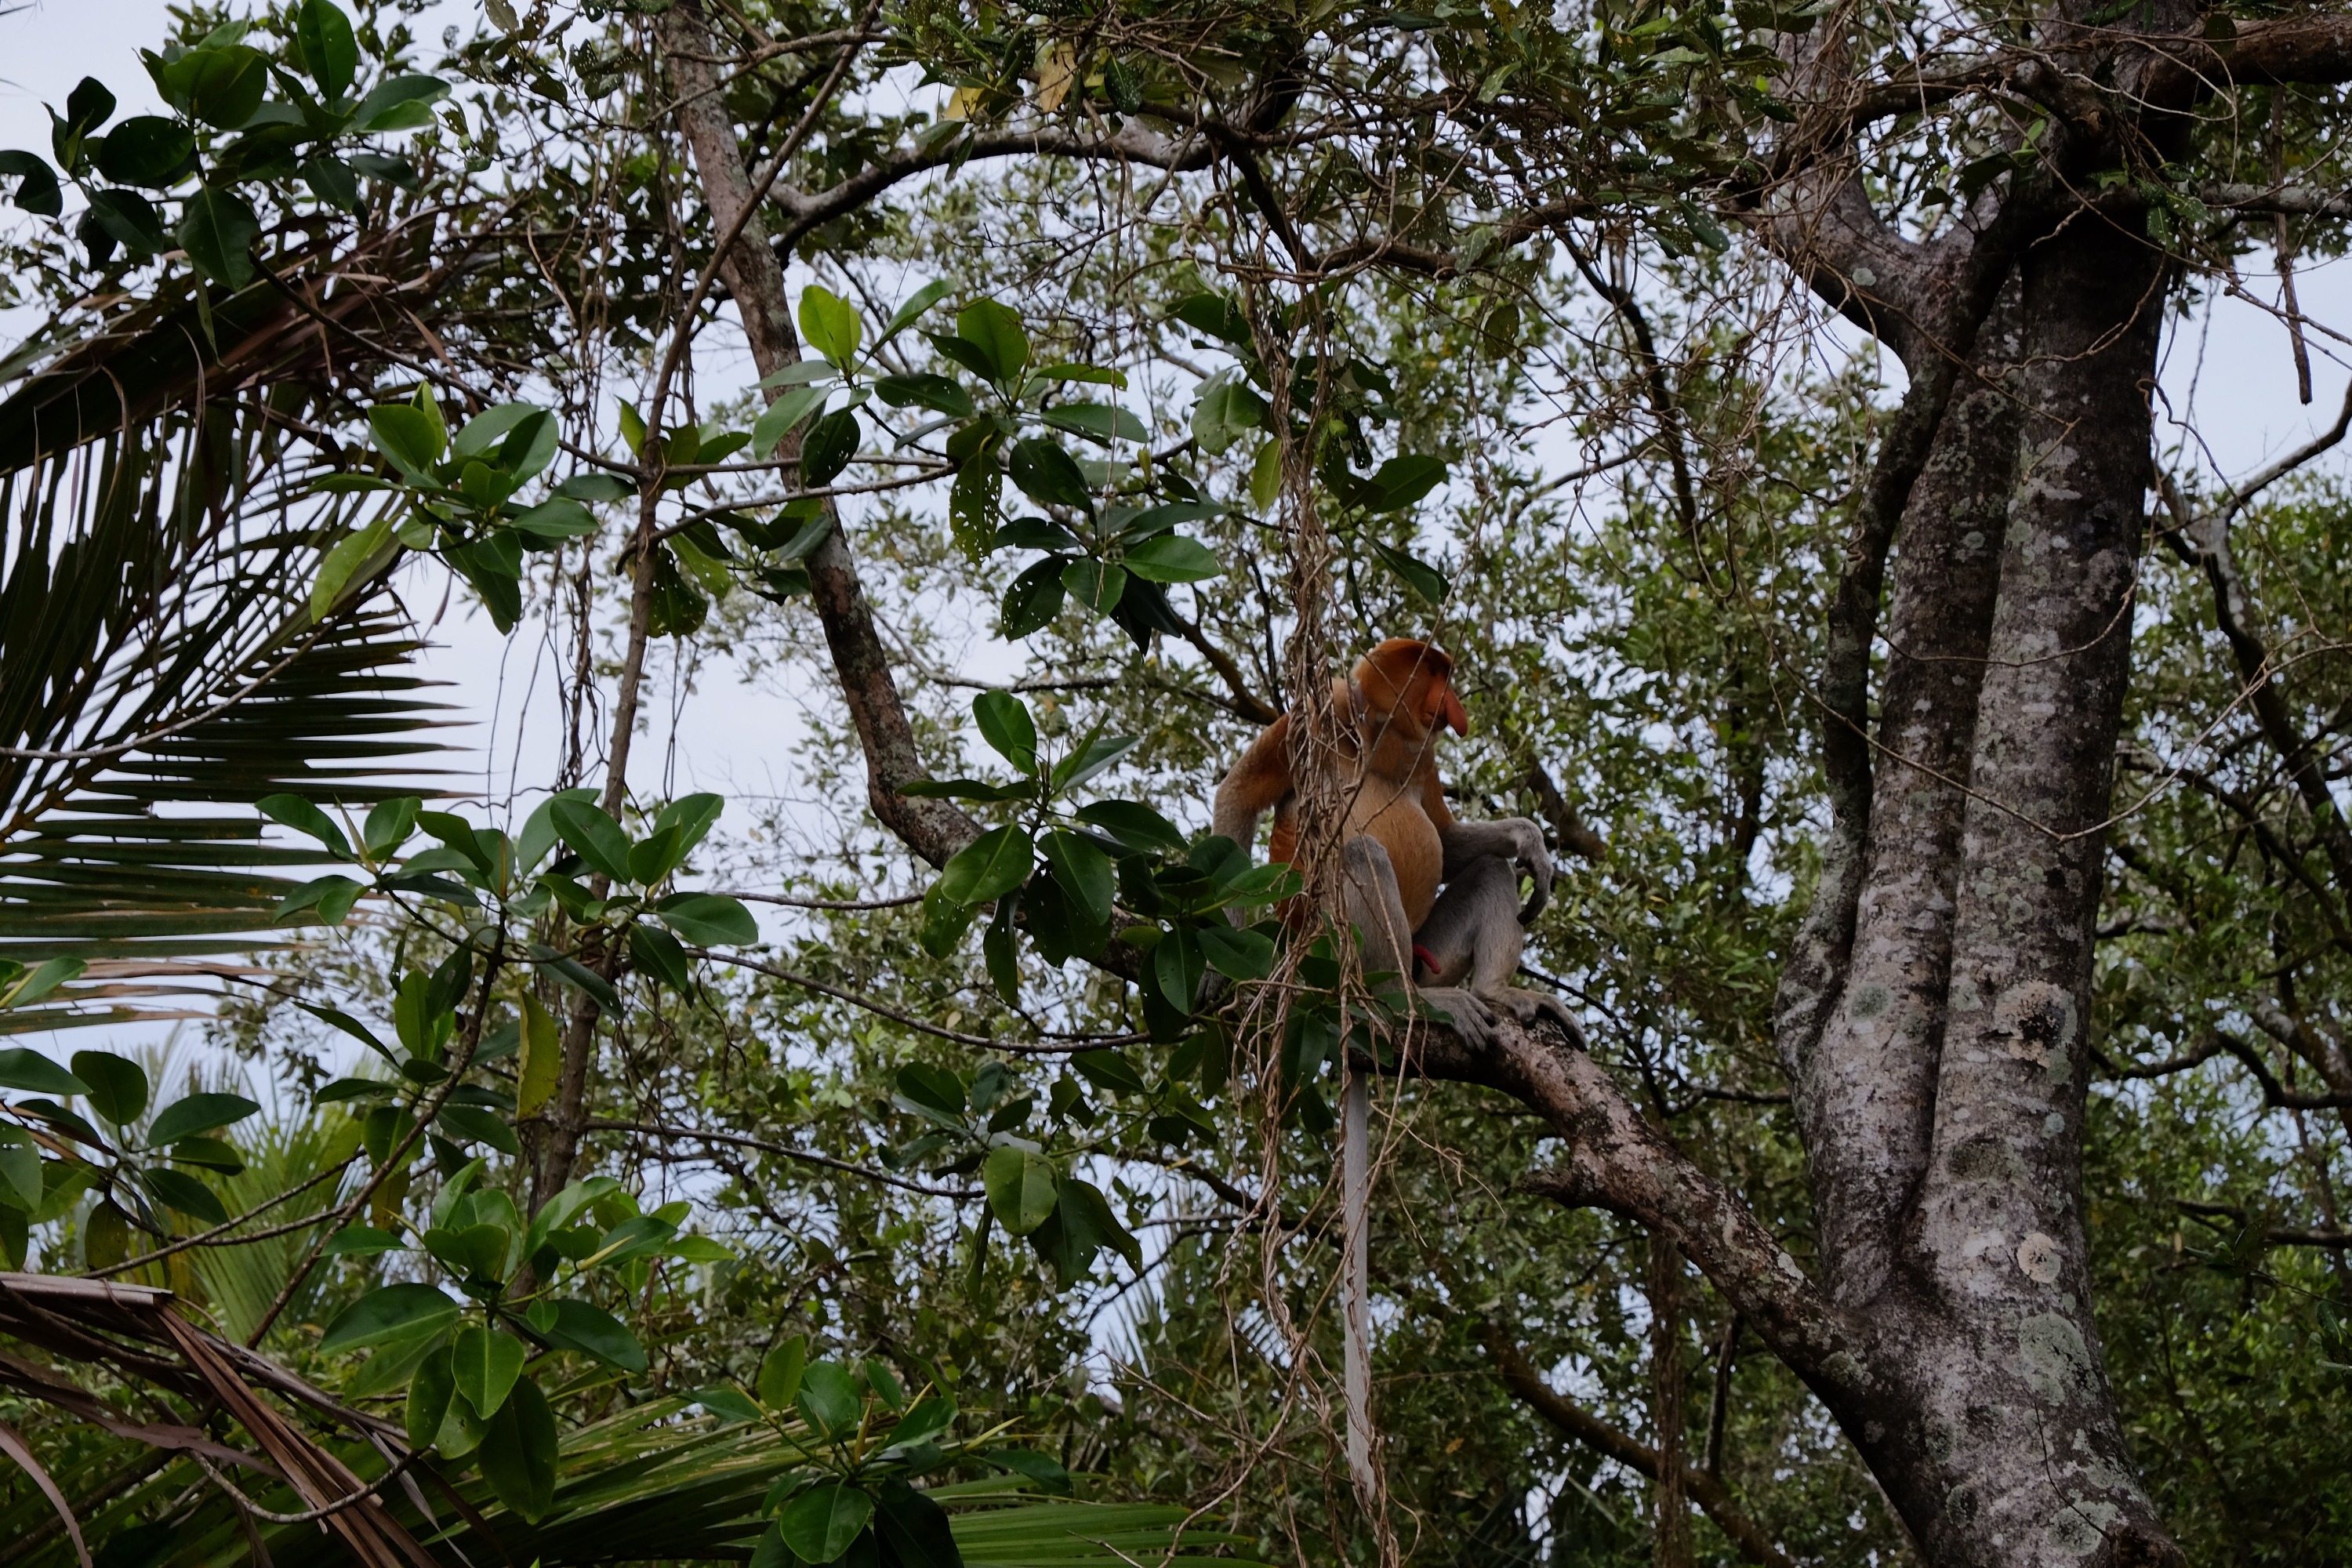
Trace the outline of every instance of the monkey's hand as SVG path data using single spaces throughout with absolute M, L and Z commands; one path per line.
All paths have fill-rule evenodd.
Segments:
M 1517 918 L 1522 928 L 1530 924 L 1549 902 L 1554 877 L 1553 862 L 1539 826 L 1527 817 L 1509 817 L 1477 823 L 1455 822 L 1444 831 L 1444 874 L 1449 881 L 1476 858 L 1490 856 L 1508 857 L 1528 877 L 1532 889 Z

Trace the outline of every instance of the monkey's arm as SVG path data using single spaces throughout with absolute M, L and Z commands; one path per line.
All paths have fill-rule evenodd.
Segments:
M 1530 818 L 1511 817 L 1476 823 L 1451 820 L 1441 828 L 1444 879 L 1450 883 L 1477 860 L 1490 856 L 1513 861 L 1525 869 L 1533 884 L 1530 896 L 1518 916 L 1521 925 L 1531 922 L 1549 902 L 1554 874 L 1552 860 L 1539 827 Z
M 1252 849 L 1260 816 L 1294 791 L 1289 742 L 1290 719 L 1286 713 L 1258 735 L 1220 784 L 1213 799 L 1212 832 L 1232 839 L 1245 850 Z

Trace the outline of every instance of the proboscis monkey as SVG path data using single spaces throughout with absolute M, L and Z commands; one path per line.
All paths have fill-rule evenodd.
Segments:
M 1333 690 L 1339 731 L 1332 756 L 1304 756 L 1289 714 L 1261 732 L 1221 784 L 1213 802 L 1213 830 L 1248 848 L 1265 811 L 1276 812 L 1268 858 L 1292 862 L 1297 849 L 1297 768 L 1322 764 L 1339 768 L 1348 807 L 1342 843 L 1342 916 L 1361 932 L 1366 966 L 1407 977 L 1424 1004 L 1445 1010 L 1465 1042 L 1476 1049 L 1491 1041 L 1497 1012 L 1526 1022 L 1550 1016 L 1574 1034 L 1576 1025 L 1559 998 L 1510 985 L 1524 948 L 1524 926 L 1548 901 L 1554 870 L 1539 828 L 1527 817 L 1462 823 L 1447 808 L 1433 753 L 1440 725 L 1466 735 L 1468 716 L 1451 684 L 1452 658 L 1426 642 L 1398 638 L 1378 644 Z M 1368 1332 L 1369 1089 L 1364 1076 L 1349 1067 L 1342 1103 L 1343 1345 L 1347 1457 L 1360 1502 L 1371 1512 L 1379 1497 L 1370 1405 Z M 1527 906 L 1519 907 L 1517 873 L 1524 866 L 1533 885 Z
M 1334 756 L 1320 762 L 1343 769 L 1347 815 L 1341 850 L 1345 918 L 1361 931 L 1367 967 L 1405 976 L 1426 1003 L 1449 1014 L 1458 1033 L 1474 1047 L 1488 1042 L 1498 1012 L 1528 1024 L 1546 1016 L 1575 1027 L 1558 998 L 1510 985 L 1524 950 L 1524 927 L 1548 901 L 1554 870 L 1540 829 L 1524 816 L 1468 824 L 1455 819 L 1446 805 L 1433 751 L 1441 726 L 1465 735 L 1468 716 L 1451 684 L 1452 658 L 1426 642 L 1394 637 L 1377 645 L 1333 690 L 1339 731 Z M 1258 736 L 1218 787 L 1212 830 L 1248 847 L 1264 812 L 1275 810 L 1268 858 L 1289 863 L 1297 853 L 1297 768 L 1319 762 L 1299 756 L 1291 716 L 1286 715 Z M 1517 891 L 1519 868 L 1532 879 L 1532 893 L 1523 910 Z

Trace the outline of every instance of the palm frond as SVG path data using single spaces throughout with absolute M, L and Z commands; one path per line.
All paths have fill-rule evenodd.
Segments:
M 436 749 L 445 713 L 407 667 L 419 647 L 374 575 L 320 623 L 307 602 L 323 552 L 375 498 L 310 496 L 309 479 L 342 458 L 304 415 L 338 409 L 334 384 L 369 356 L 328 340 L 335 321 L 366 345 L 425 330 L 392 300 L 399 275 L 345 257 L 341 273 L 260 284 L 205 309 L 194 298 L 147 300 L 70 341 L 37 333 L 40 364 L 0 407 L 0 961 L 75 957 L 106 963 L 35 1007 L 0 1013 L 0 1034 L 154 1015 L 151 1003 L 183 1012 L 221 973 L 188 959 L 269 944 L 272 915 L 305 854 L 267 846 L 253 813 L 226 809 L 282 791 L 353 805 L 420 789 L 415 760 Z

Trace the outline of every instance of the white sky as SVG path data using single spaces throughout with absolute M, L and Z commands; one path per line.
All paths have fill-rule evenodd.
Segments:
M 2203 321 L 2176 331 L 2167 353 L 2162 383 L 2174 415 L 2194 411 L 2202 437 L 2224 473 L 2243 474 L 2331 423 L 2346 385 L 2344 346 L 2314 337 L 2315 398 L 2309 410 L 2296 405 L 2284 328 L 2251 306 L 2225 300 Z M 119 96 L 122 115 L 159 109 L 136 51 L 159 40 L 169 24 L 165 0 L 33 0 L 0 19 L 0 145 L 47 150 L 48 124 L 42 101 L 59 103 L 83 74 L 97 75 Z M 674 731 L 667 676 L 648 683 L 647 702 L 656 715 L 653 734 L 640 738 L 636 778 L 656 780 L 666 751 L 675 745 L 676 789 L 710 788 L 736 796 L 780 794 L 793 775 L 790 751 L 805 730 L 802 698 L 751 687 L 721 656 L 704 672 L 698 694 L 679 704 Z M 426 673 L 452 683 L 446 695 L 482 723 L 470 736 L 486 795 L 503 798 L 510 773 L 528 789 L 552 770 L 553 704 L 534 700 L 530 732 L 516 728 L 538 661 L 554 659 L 557 650 L 528 623 L 509 640 L 453 597 L 433 633 L 439 646 L 426 660 Z M 2339 264 L 2302 275 L 2303 305 L 2312 316 L 2352 328 L 2352 273 Z M 480 14 L 473 0 L 453 0 L 413 21 L 430 49 L 447 20 L 471 26 Z M 445 600 L 438 584 L 418 572 L 408 585 L 414 609 L 427 616 Z M 733 380 L 724 351 L 715 344 L 709 381 Z M 2268 296 L 2275 280 L 2250 270 L 2246 286 Z M 818 690 L 805 700 L 830 713 L 832 694 Z M 551 663 L 538 670 L 541 693 L 554 674 Z M 0 320 L 0 336 L 23 328 Z M 1579 459 L 1563 451 L 1562 467 Z

